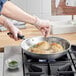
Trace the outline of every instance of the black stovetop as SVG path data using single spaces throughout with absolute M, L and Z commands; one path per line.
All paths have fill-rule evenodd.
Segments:
M 22 57 L 23 61 L 22 59 L 23 63 L 23 70 L 24 76 L 76 76 L 76 46 L 74 45 L 72 45 L 71 48 L 71 50 L 68 50 L 67 54 L 66 54 L 63 56 L 57 59 L 50 61 L 52 60 L 48 60 L 42 59 L 44 60 L 40 59 L 36 59 L 31 57 L 27 55 L 22 51 Z

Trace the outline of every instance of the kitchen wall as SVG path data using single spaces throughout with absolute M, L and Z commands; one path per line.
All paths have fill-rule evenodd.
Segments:
M 13 2 L 23 9 L 27 12 L 33 15 L 36 15 L 40 17 L 41 18 L 50 18 L 51 14 L 51 10 L 50 12 L 51 8 L 51 4 L 50 6 L 51 2 L 51 0 L 12 0 L 12 2 Z
M 71 16 L 52 16 L 51 13 L 51 0 L 10 0 L 17 5 L 25 11 L 32 15 L 35 15 L 43 19 L 55 20 L 58 21 L 56 20 L 61 20 L 66 19 L 67 20 L 71 20 Z
M 76 4 L 74 7 L 72 3 L 72 6 L 71 5 L 72 2 L 75 1 L 76 0 L 73 0 L 71 3 L 71 1 L 72 0 L 51 0 L 52 4 L 52 14 L 55 15 L 76 15 Z M 58 1 L 60 2 L 55 2 Z M 70 2 L 70 3 L 69 4 L 69 2 Z M 57 6 L 57 4 L 58 4 L 58 5 Z M 75 3 L 75 2 L 74 2 L 74 3 Z

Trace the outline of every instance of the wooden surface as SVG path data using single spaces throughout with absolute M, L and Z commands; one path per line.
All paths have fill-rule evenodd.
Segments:
M 12 40 L 14 39 L 9 38 L 9 36 L 7 36 L 7 32 L 9 31 L 4 31 L 6 32 L 0 32 L 0 50 L 3 51 L 3 47 L 8 46 L 15 46 L 13 45 L 19 46 L 22 40 L 16 41 Z M 29 37 L 42 36 L 41 32 L 32 25 L 27 24 L 26 27 L 26 29 L 21 29 L 24 35 L 28 38 Z M 61 37 L 66 39 L 70 41 L 71 44 L 76 44 L 76 33 L 72 33 L 70 34 L 65 34 L 55 35 L 51 35 L 54 36 Z

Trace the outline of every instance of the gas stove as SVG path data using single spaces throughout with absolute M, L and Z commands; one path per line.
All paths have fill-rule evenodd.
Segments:
M 15 76 L 76 76 L 76 45 L 72 45 L 70 50 L 68 50 L 67 54 L 57 59 L 53 60 L 49 59 L 50 60 L 43 59 L 39 59 L 33 58 L 25 54 L 25 53 L 21 48 L 20 46 L 9 46 L 4 48 L 4 62 L 3 66 L 4 64 L 3 71 L 3 76 L 12 76 L 10 75 Z M 8 69 L 6 62 L 8 59 L 12 59 L 10 58 L 17 59 L 20 64 L 18 69 L 12 70 Z
M 59 58 L 54 60 L 50 60 L 49 58 L 49 60 L 43 59 L 39 59 L 33 58 L 25 54 L 25 53 L 22 49 L 22 55 L 23 69 L 23 75 L 26 76 L 76 76 L 76 46 L 74 45 L 72 45 L 70 50 L 68 50 L 67 54 Z

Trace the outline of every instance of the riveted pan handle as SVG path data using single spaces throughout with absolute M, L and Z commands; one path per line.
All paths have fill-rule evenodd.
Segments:
M 18 34 L 18 38 L 21 39 L 25 40 L 25 36 L 23 35 Z M 14 35 L 10 32 L 8 32 L 7 35 Z

